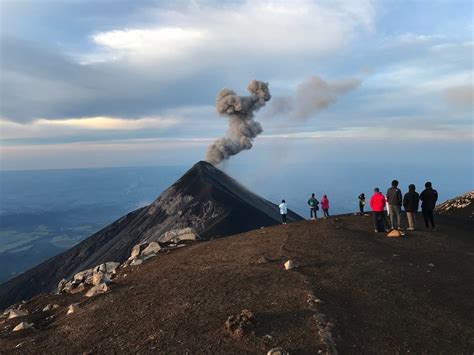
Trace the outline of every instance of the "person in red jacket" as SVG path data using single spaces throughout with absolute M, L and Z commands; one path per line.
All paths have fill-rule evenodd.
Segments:
M 379 188 L 375 188 L 374 193 L 370 200 L 370 206 L 373 212 L 375 232 L 385 232 L 385 227 L 384 222 L 385 218 L 384 213 L 384 209 L 386 204 L 386 200 L 384 195 L 380 192 Z
M 329 217 L 329 201 L 327 197 L 327 195 L 323 195 L 323 197 L 321 201 L 321 206 L 324 213 L 324 217 L 322 218 L 327 219 L 325 218 Z

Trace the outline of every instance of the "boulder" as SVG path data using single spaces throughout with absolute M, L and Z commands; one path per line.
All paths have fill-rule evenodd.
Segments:
M 68 283 L 69 282 L 65 279 L 62 279 L 58 284 L 57 289 L 57 293 L 59 294 L 64 293 L 64 290 L 66 286 Z
M 100 294 L 106 293 L 108 291 L 108 287 L 105 283 L 101 283 L 89 289 L 85 295 L 87 297 L 92 297 L 96 296 Z
M 119 267 L 120 263 L 116 262 L 107 262 L 105 263 L 106 269 L 106 273 L 109 274 L 114 274 L 116 273 L 116 269 Z
M 158 240 L 163 243 L 171 242 L 176 243 L 180 241 L 187 240 L 198 240 L 200 239 L 199 234 L 195 233 L 193 229 L 188 227 L 189 228 L 178 229 L 174 229 L 167 232 L 161 235 Z
M 19 323 L 14 329 L 13 327 L 13 331 L 17 331 L 29 329 L 33 327 L 33 325 L 26 322 L 23 322 Z
M 286 270 L 290 270 L 298 267 L 298 265 L 295 261 L 291 260 L 289 260 L 284 263 L 284 266 Z
M 93 271 L 92 269 L 88 269 L 86 270 L 85 270 L 75 274 L 73 278 L 74 281 L 79 282 L 79 283 L 84 282 L 92 275 Z
M 99 272 L 106 273 L 107 271 L 107 267 L 105 263 L 98 265 L 95 267 L 93 269 L 94 272 Z
M 139 256 L 144 249 L 148 246 L 148 243 L 144 243 L 146 244 L 139 244 L 134 246 L 132 250 L 131 254 L 129 258 L 129 260 L 132 260 Z
M 75 304 L 71 304 L 68 308 L 67 315 L 77 312 L 78 308 L 79 307 Z
M 80 284 L 71 283 L 72 287 L 70 287 L 68 292 L 72 294 L 74 294 L 82 292 L 85 290 L 85 285 L 82 281 Z
M 92 280 L 91 284 L 95 286 L 96 285 L 103 283 L 109 283 L 110 281 L 109 274 L 95 271 L 92 276 Z
M 161 246 L 156 242 L 150 242 L 146 248 L 142 251 L 140 255 L 144 257 L 146 257 L 151 254 L 156 254 L 161 250 Z
M 18 317 L 22 317 L 27 315 L 27 312 L 22 310 L 18 310 L 12 309 L 9 312 L 8 319 L 13 319 Z

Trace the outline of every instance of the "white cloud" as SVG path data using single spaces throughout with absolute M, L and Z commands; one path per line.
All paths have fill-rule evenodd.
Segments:
M 271 56 L 278 55 L 288 56 L 305 54 L 317 56 L 327 54 L 344 46 L 360 31 L 372 31 L 376 11 L 369 0 L 351 1 L 352 2 L 316 3 L 309 1 L 249 1 L 241 5 L 223 6 L 211 8 L 205 7 L 194 7 L 178 12 L 160 10 L 156 17 L 160 25 L 155 26 L 115 29 L 94 34 L 91 39 L 98 46 L 95 52 L 83 54 L 80 58 L 81 62 L 117 60 L 123 59 L 128 61 L 159 60 L 167 61 L 181 59 L 187 62 L 196 60 L 196 55 L 202 60 L 216 63 L 219 59 L 228 58 L 243 60 L 249 57 L 269 60 Z
M 114 117 L 87 117 L 85 118 L 72 118 L 52 120 L 48 119 L 39 119 L 26 123 L 19 123 L 3 119 L 0 119 L 0 130 L 2 139 L 35 138 L 62 136 L 66 136 L 94 131 L 132 131 L 149 129 L 152 130 L 162 130 L 176 125 L 181 121 L 177 118 L 169 117 L 150 117 L 137 119 L 133 120 Z

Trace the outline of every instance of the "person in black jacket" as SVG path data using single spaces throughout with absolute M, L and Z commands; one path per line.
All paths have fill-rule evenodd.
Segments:
M 387 190 L 387 199 L 389 210 L 389 214 L 391 225 L 391 229 L 395 229 L 395 216 L 397 220 L 397 229 L 401 229 L 401 217 L 402 195 L 400 189 L 398 189 L 398 181 L 393 179 L 392 183 L 392 187 Z
M 365 199 L 365 195 L 366 194 L 362 193 L 358 196 L 359 202 L 360 215 L 363 215 L 364 213 Z
M 420 197 L 418 193 L 416 192 L 416 188 L 414 184 L 410 184 L 408 188 L 410 190 L 404 195 L 403 202 L 403 206 L 407 214 L 408 226 L 407 230 L 414 230 L 415 226 L 415 214 L 418 210 Z
M 421 207 L 423 215 L 426 228 L 429 228 L 429 222 L 431 223 L 433 232 L 435 229 L 435 224 L 434 219 L 433 212 L 435 208 L 438 197 L 438 192 L 432 188 L 432 182 L 425 182 L 425 189 L 420 195 L 420 199 L 422 203 Z

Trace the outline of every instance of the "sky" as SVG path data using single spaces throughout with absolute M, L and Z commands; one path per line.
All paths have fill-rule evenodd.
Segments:
M 472 169 L 474 128 L 473 121 L 474 84 L 473 73 L 473 2 L 468 0 L 371 1 L 367 0 L 335 1 L 160 1 L 64 0 L 60 1 L 0 0 L 0 170 L 11 170 L 153 165 L 190 164 L 204 158 L 209 144 L 227 132 L 227 118 L 219 116 L 215 108 L 217 94 L 223 88 L 230 88 L 240 95 L 248 95 L 246 88 L 252 79 L 268 82 L 272 98 L 254 117 L 263 126 L 263 133 L 254 139 L 253 149 L 241 153 L 225 164 L 261 165 L 263 161 L 279 162 L 281 167 L 296 162 L 311 162 L 315 157 L 307 152 L 323 151 L 335 161 L 342 161 L 353 152 L 370 157 L 394 158 L 400 166 L 415 153 L 420 163 L 441 156 L 461 160 Z

